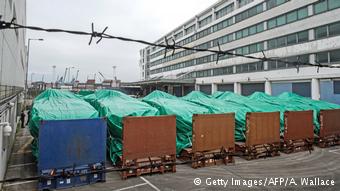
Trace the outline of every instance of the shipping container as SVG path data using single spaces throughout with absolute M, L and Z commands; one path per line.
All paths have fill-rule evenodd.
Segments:
M 38 149 L 39 153 L 38 162 L 38 175 L 45 178 L 39 179 L 38 190 L 67 188 L 95 183 L 105 181 L 105 173 L 101 171 L 105 170 L 107 128 L 105 119 L 85 119 L 83 120 L 51 120 L 41 121 L 39 136 L 39 144 Z

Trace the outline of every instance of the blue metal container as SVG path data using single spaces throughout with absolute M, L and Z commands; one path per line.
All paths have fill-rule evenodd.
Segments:
M 107 127 L 105 119 L 85 119 L 83 120 L 60 120 L 42 121 L 39 130 L 39 146 L 38 169 L 38 173 L 42 176 L 47 176 L 51 179 L 41 179 L 38 186 L 39 190 L 46 189 L 54 189 L 69 188 L 71 187 L 85 185 L 97 182 L 105 181 L 105 173 L 96 171 L 101 170 L 105 170 L 106 150 Z

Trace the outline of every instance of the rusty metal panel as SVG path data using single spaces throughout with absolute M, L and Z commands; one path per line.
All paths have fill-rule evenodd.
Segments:
M 167 155 L 176 155 L 176 116 L 154 116 L 152 117 L 125 117 L 123 120 L 123 160 L 132 160 L 151 157 L 159 157 Z
M 251 113 L 247 113 L 246 126 L 247 130 L 246 131 L 246 146 L 251 146 L 265 144 L 279 143 L 280 141 L 280 113 L 278 112 L 262 112 L 260 113 L 255 112 Z
M 235 113 L 230 113 L 228 114 L 195 114 L 193 117 L 193 137 L 192 146 L 193 152 L 201 152 L 215 150 L 224 147 L 225 149 L 234 148 L 235 146 L 234 132 L 235 128 Z
M 333 110 L 321 110 L 320 113 L 320 137 L 323 137 L 335 135 L 340 135 L 340 121 L 339 123 L 340 115 L 340 109 L 335 109 Z
M 313 139 L 314 137 L 313 115 L 313 111 L 286 111 L 284 115 L 285 115 L 285 126 L 284 137 L 284 141 L 294 140 L 305 139 L 310 138 L 308 139 Z

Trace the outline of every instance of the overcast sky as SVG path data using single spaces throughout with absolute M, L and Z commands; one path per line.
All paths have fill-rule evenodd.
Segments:
M 154 42 L 164 35 L 213 4 L 216 0 L 27 0 L 27 24 L 37 26 L 48 28 L 61 28 L 65 29 L 90 31 L 91 22 L 94 22 L 97 30 L 101 31 L 105 26 L 109 27 L 107 32 L 113 35 L 135 38 Z M 112 78 L 113 74 L 112 66 L 116 64 L 117 68 L 116 72 L 118 78 L 124 81 L 139 81 L 139 69 L 138 65 L 139 57 L 139 50 L 146 46 L 141 44 L 123 42 L 115 40 L 104 40 L 97 44 L 88 45 L 89 38 L 88 37 L 57 33 L 49 33 L 33 31 L 27 31 L 27 38 L 44 38 L 44 42 L 38 41 L 31 41 L 30 52 L 29 71 L 29 82 L 31 79 L 31 73 L 33 73 L 33 81 L 41 80 L 43 75 L 46 82 L 52 80 L 52 66 L 56 65 L 56 77 L 63 75 L 66 67 L 72 66 L 76 68 L 71 71 L 71 76 L 75 76 L 77 70 L 80 70 L 78 79 L 82 81 L 86 80 L 87 76 L 93 79 L 93 74 L 101 71 L 106 78 Z

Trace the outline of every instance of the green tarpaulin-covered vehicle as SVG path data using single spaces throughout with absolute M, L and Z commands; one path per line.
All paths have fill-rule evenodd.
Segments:
M 100 90 L 95 92 L 95 93 L 85 97 L 84 99 L 90 102 L 98 111 L 100 117 L 106 117 L 108 122 L 109 135 L 108 142 L 108 146 L 110 157 L 113 163 L 117 162 L 118 157 L 122 155 L 122 132 L 123 126 L 122 121 L 123 117 L 130 116 L 155 116 L 159 115 L 159 111 L 155 108 L 143 102 L 129 96 L 121 92 L 113 90 Z
M 284 118 L 283 114 L 282 113 L 282 109 L 280 106 L 269 104 L 268 103 L 255 101 L 247 97 L 233 93 L 234 92 L 226 92 L 220 93 L 219 91 L 212 95 L 217 99 L 223 100 L 227 101 L 232 102 L 243 105 L 251 109 L 251 112 L 280 112 L 282 115 L 280 115 L 280 132 L 283 133 L 284 129 Z
M 233 102 L 222 100 L 217 99 L 210 97 L 203 93 L 198 91 L 194 91 L 189 94 L 183 97 L 182 99 L 192 102 L 205 107 L 209 109 L 211 113 L 216 113 L 214 114 L 223 113 L 235 113 L 235 123 L 236 121 L 235 130 L 235 137 L 236 141 L 243 141 L 245 140 L 246 122 L 246 116 L 247 112 L 252 112 L 252 111 L 249 107 Z
M 192 118 L 193 114 L 207 114 L 211 113 L 207 108 L 185 100 L 183 100 L 174 96 L 161 91 L 156 90 L 147 96 L 143 98 L 143 101 L 158 109 L 161 115 L 176 115 L 177 136 L 176 145 L 177 154 L 180 154 L 181 150 L 192 146 L 191 142 L 192 140 Z
M 294 93 L 286 92 L 279 95 L 278 98 L 285 101 L 296 104 L 297 105 L 305 105 L 303 106 L 310 109 L 308 110 L 313 110 L 314 116 L 314 122 L 315 126 L 314 130 L 315 134 L 319 135 L 320 130 L 319 117 L 320 110 L 340 109 L 340 105 L 335 104 L 323 101 L 314 100 L 309 98 L 303 97 Z
M 88 103 L 76 96 L 72 93 L 68 91 L 59 90 L 53 89 L 48 89 L 43 92 L 38 96 L 34 99 L 32 108 L 31 113 L 31 118 L 29 124 L 30 133 L 34 138 L 32 145 L 32 152 L 35 157 L 38 158 L 38 146 L 39 128 L 41 120 L 60 120 L 79 119 L 83 119 L 98 118 L 99 116 L 97 111 Z
M 313 117 L 314 129 L 315 133 L 319 132 L 319 127 L 320 127 L 318 119 L 318 110 L 313 106 L 299 102 L 292 100 L 291 101 L 268 95 L 262 92 L 256 92 L 252 94 L 249 98 L 255 101 L 263 103 L 266 103 L 277 106 L 281 108 L 281 116 L 284 117 L 284 112 L 287 111 L 303 111 L 312 110 L 313 112 Z

